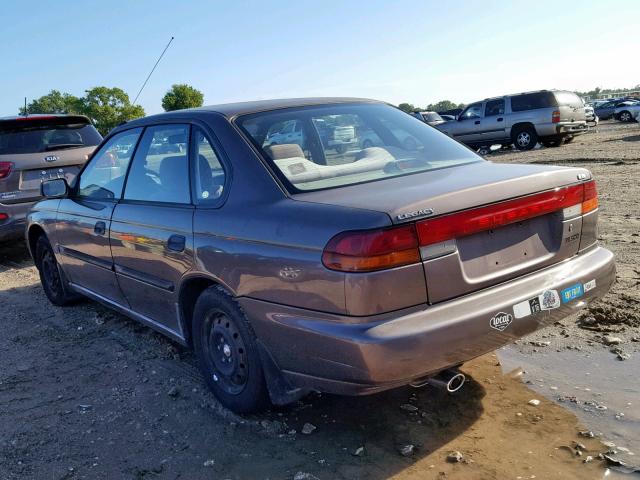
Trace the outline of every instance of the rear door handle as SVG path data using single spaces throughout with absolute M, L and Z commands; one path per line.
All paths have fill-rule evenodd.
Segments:
M 97 235 L 105 235 L 106 231 L 106 226 L 105 222 L 101 221 L 97 221 L 94 227 L 94 233 Z
M 476 120 L 474 123 L 477 125 L 479 125 L 481 123 L 480 120 Z
M 169 250 L 180 252 L 184 251 L 186 242 L 186 238 L 181 235 L 171 235 L 168 240 L 167 246 Z
M 497 122 L 502 122 L 503 120 L 503 118 L 501 117 L 499 118 L 497 118 Z

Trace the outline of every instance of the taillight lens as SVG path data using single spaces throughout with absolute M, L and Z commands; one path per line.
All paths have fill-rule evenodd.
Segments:
M 581 211 L 583 215 L 598 208 L 597 186 L 595 181 L 590 181 L 584 184 L 584 194 Z
M 0 162 L 0 179 L 2 179 L 8 177 L 13 167 L 13 163 L 11 162 Z
M 4 220 L 8 219 L 8 215 L 5 213 L 1 213 L 0 211 L 0 221 L 4 221 Z
M 420 245 L 424 246 L 496 228 L 546 214 L 577 205 L 582 205 L 581 212 L 585 213 L 597 208 L 597 194 L 594 180 L 582 184 L 559 188 L 549 191 L 468 210 L 431 219 L 421 221 L 416 224 Z
M 552 123 L 556 123 L 560 122 L 560 111 L 557 110 L 552 112 Z
M 410 224 L 397 227 L 368 231 L 356 231 L 340 233 L 331 239 L 325 248 L 322 257 L 323 264 L 329 269 L 347 272 L 367 272 L 386 269 L 421 262 L 417 233 L 414 225 Z

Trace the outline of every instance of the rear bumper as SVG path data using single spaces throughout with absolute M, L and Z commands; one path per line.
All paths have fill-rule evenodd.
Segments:
M 391 313 L 367 317 L 350 317 L 310 311 L 247 298 L 239 299 L 261 342 L 267 348 L 290 385 L 303 390 L 318 390 L 337 394 L 362 395 L 400 386 L 487 353 L 567 316 L 584 307 L 586 303 L 604 295 L 615 280 L 615 267 L 613 253 L 601 247 L 597 247 L 562 263 L 506 283 L 432 306 L 423 305 Z M 594 280 L 596 285 L 581 296 L 555 308 L 523 316 L 521 307 L 515 314 L 514 306 L 533 298 L 548 290 L 556 290 L 558 294 L 570 286 L 583 285 Z M 501 331 L 489 324 L 497 317 L 510 318 L 511 322 Z
M 562 135 L 564 134 L 579 135 L 587 132 L 587 126 L 586 122 L 581 122 L 579 123 L 574 123 L 560 124 L 556 126 L 556 133 Z
M 24 238 L 25 232 L 25 221 L 28 211 L 35 202 L 25 202 L 27 203 L 5 204 L 0 203 L 0 213 L 4 213 L 7 214 L 9 218 L 0 222 L 0 242 L 11 240 Z

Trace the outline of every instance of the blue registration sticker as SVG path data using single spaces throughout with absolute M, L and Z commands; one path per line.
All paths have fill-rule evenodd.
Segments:
M 583 291 L 583 284 L 576 284 L 561 291 L 561 297 L 563 304 L 582 296 L 584 292 Z

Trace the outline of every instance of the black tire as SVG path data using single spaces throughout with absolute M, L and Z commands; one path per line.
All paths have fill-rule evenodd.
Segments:
M 564 138 L 564 143 L 567 144 L 572 143 L 575 138 L 574 136 L 568 136 Z
M 630 122 L 633 120 L 633 117 L 629 111 L 623 111 L 618 114 L 618 120 L 625 123 Z
M 346 151 L 347 150 L 345 145 L 339 144 L 335 146 L 335 151 L 339 154 L 344 154 Z
M 532 126 L 522 126 L 515 129 L 512 134 L 512 141 L 515 147 L 519 150 L 525 151 L 533 149 L 537 143 L 538 139 L 537 134 L 535 130 Z
M 35 251 L 35 262 L 45 294 L 51 303 L 57 306 L 65 306 L 76 302 L 82 297 L 79 295 L 70 291 L 63 273 L 57 262 L 52 248 L 47 238 L 43 234 L 37 239 Z
M 269 396 L 255 334 L 244 313 L 236 301 L 219 287 L 210 287 L 201 294 L 196 303 L 192 321 L 193 343 L 199 366 L 209 387 L 222 405 L 237 413 L 248 413 L 262 410 L 270 405 Z

